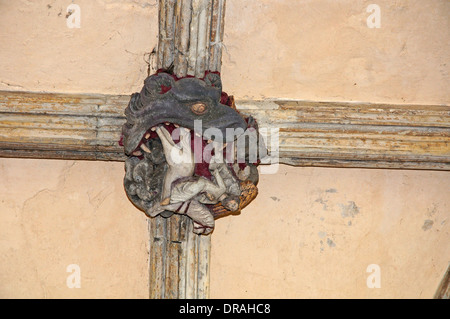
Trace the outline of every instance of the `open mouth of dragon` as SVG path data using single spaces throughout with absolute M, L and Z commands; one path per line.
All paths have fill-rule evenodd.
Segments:
M 177 148 L 181 151 L 192 151 L 192 158 L 186 156 L 185 160 L 194 161 L 195 165 L 194 174 L 200 176 L 211 178 L 211 173 L 208 167 L 212 159 L 217 162 L 222 161 L 237 165 L 234 171 L 242 180 L 249 172 L 248 165 L 250 164 L 243 159 L 238 160 L 237 150 L 236 146 L 239 135 L 235 136 L 234 140 L 226 142 L 219 138 L 212 138 L 210 135 L 206 136 L 200 130 L 196 131 L 186 128 L 174 123 L 165 122 L 156 125 L 148 129 L 143 135 L 137 146 L 130 154 L 142 160 L 146 156 L 155 152 L 152 148 L 153 142 L 164 140 L 168 141 L 165 148 L 170 147 Z M 171 149 L 164 152 L 166 157 L 174 154 Z M 185 139 L 184 143 L 180 143 L 181 139 Z M 258 161 L 251 163 L 257 165 Z M 156 152 L 162 151 L 158 148 Z
M 174 123 L 165 122 L 156 125 L 148 129 L 143 135 L 138 145 L 131 153 L 131 155 L 139 157 L 143 156 L 144 153 L 152 153 L 148 145 L 148 141 L 152 139 L 159 138 L 158 135 L 157 130 L 163 128 L 165 136 L 170 136 L 174 144 L 179 144 L 180 140 L 180 135 L 179 130 L 186 130 L 189 132 L 189 136 L 191 140 L 192 150 L 194 146 L 194 137 L 199 138 L 196 140 L 201 140 L 203 145 L 206 141 L 206 144 L 209 144 L 213 142 L 213 140 L 208 138 L 197 132 L 194 133 L 194 130 L 186 128 Z
M 245 155 L 239 159 L 237 141 L 249 131 L 258 134 L 257 125 L 253 118 L 243 116 L 237 112 L 232 102 L 221 90 L 221 84 L 217 74 L 213 74 L 207 79 L 186 78 L 178 79 L 167 73 L 158 73 L 147 78 L 142 92 L 133 94 L 125 111 L 127 121 L 123 126 L 120 144 L 124 146 L 124 150 L 128 157 L 125 163 L 126 172 L 124 184 L 128 196 L 132 202 L 149 216 L 177 213 L 187 215 L 193 220 L 197 233 L 209 233 L 214 228 L 214 219 L 233 212 L 238 212 L 255 198 L 257 192 L 256 185 L 258 181 L 257 160 L 248 160 L 249 146 L 246 142 L 241 154 Z

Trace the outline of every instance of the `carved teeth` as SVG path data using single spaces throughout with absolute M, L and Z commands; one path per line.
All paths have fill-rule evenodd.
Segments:
M 156 127 L 152 127 L 151 130 L 151 131 L 155 131 L 156 129 Z
M 166 124 L 167 126 L 171 124 L 169 122 L 165 122 L 165 126 Z
M 142 156 L 142 152 L 140 151 L 136 151 L 132 153 L 132 155 L 137 156 Z
M 151 153 L 150 149 L 144 144 L 141 144 L 140 147 L 143 151 L 147 153 Z
M 177 128 L 181 127 L 177 124 L 175 124 L 173 125 Z
M 145 139 L 149 139 L 150 135 L 150 133 L 146 133 L 145 135 Z

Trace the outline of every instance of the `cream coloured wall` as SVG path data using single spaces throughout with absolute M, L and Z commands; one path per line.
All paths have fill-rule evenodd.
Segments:
M 211 297 L 306 297 L 408 297 L 431 298 L 449 262 L 449 198 L 445 191 L 450 185 L 448 172 L 307 168 L 281 166 L 277 174 L 261 176 L 259 196 L 241 215 L 218 220 L 212 240 Z M 369 29 L 366 23 L 368 1 L 247 1 L 227 0 L 223 72 L 224 90 L 240 99 L 285 98 L 317 100 L 449 104 L 449 24 L 449 1 L 376 1 L 381 9 L 381 29 Z M 0 298 L 106 297 L 145 298 L 148 294 L 148 236 L 146 218 L 127 199 L 122 186 L 123 164 L 103 162 L 0 159 Z M 69 29 L 65 21 L 66 9 L 72 1 L 0 1 L 0 90 L 129 94 L 140 89 L 147 69 L 144 57 L 157 43 L 157 1 L 119 0 L 75 1 L 81 8 L 81 28 Z M 66 267 L 77 263 L 81 270 L 81 288 L 68 288 Z M 370 264 L 380 265 L 381 288 L 367 288 L 367 269 Z
M 0 159 L 0 298 L 146 298 L 148 294 L 148 231 L 146 218 L 136 210 L 124 196 L 122 182 L 124 169 L 122 163 L 18 159 Z M 73 264 L 80 266 L 81 288 L 68 288 L 67 283 L 68 277 L 76 273 L 66 267 Z
M 444 172 L 356 169 L 310 168 L 297 168 L 281 165 L 276 175 L 262 175 L 257 199 L 240 215 L 218 220 L 212 240 L 211 296 L 217 298 L 432 298 L 448 265 L 450 256 L 449 233 L 450 209 L 448 191 L 450 184 L 450 173 Z M 373 264 L 379 265 L 380 288 L 368 288 L 367 279 L 373 272 L 366 269 Z
M 157 1 L 119 0 L 82 0 L 74 2 L 80 6 L 80 28 L 69 28 L 66 22 L 67 8 L 72 2 L 63 0 L 35 1 L 18 0 L 14 1 L 0 0 L 0 41 L 1 47 L 0 72 L 0 90 L 13 90 L 59 92 L 79 92 L 125 94 L 139 90 L 147 74 L 147 66 L 144 60 L 144 53 L 150 53 L 157 43 L 158 24 Z
M 268 98 L 283 98 L 330 101 L 365 101 L 387 103 L 439 104 L 448 104 L 450 97 L 449 61 L 450 57 L 450 2 L 443 0 L 401 0 L 397 1 L 337 0 L 302 1 L 288 0 L 227 1 L 225 42 L 226 48 L 223 58 L 223 75 L 225 87 L 239 98 L 261 99 Z M 377 4 L 380 8 L 381 28 L 368 28 L 367 20 L 372 13 L 365 11 L 370 4 Z
M 450 97 L 449 88 L 450 30 L 450 2 L 443 0 L 402 0 L 396 1 L 384 0 L 376 1 L 380 8 L 381 28 L 367 27 L 367 19 L 371 14 L 365 10 L 375 1 L 359 0 L 321 0 L 315 1 L 297 0 L 227 0 L 222 74 L 225 89 L 239 99 L 288 98 L 308 100 L 352 101 L 430 104 L 448 104 Z M 0 23 L 2 51 L 0 62 L 0 90 L 15 90 L 127 94 L 140 89 L 146 74 L 145 53 L 151 52 L 157 43 L 157 0 L 119 0 L 75 1 L 82 8 L 80 29 L 69 29 L 66 25 L 66 8 L 72 2 L 59 0 L 41 1 L 13 1 L 1 0 Z

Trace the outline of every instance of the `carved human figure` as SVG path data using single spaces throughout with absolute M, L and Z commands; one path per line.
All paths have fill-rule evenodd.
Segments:
M 155 216 L 166 210 L 181 214 L 186 214 L 194 221 L 194 233 L 208 234 L 214 229 L 214 218 L 209 209 L 203 204 L 215 204 L 219 202 L 223 203 L 225 207 L 231 211 L 237 211 L 239 208 L 239 184 L 232 176 L 225 163 L 218 164 L 212 163 L 210 167 L 214 181 L 208 179 L 202 176 L 193 177 L 194 169 L 194 160 L 190 145 L 190 133 L 188 129 L 180 128 L 180 142 L 176 145 L 170 133 L 162 126 L 158 126 L 155 130 L 161 141 L 168 166 L 164 180 L 162 196 L 162 201 L 152 206 L 147 212 L 151 216 Z M 221 174 L 221 171 L 227 181 L 228 187 Z M 232 190 L 234 194 L 228 194 L 227 190 Z
M 161 141 L 163 147 L 164 153 L 168 167 L 164 180 L 162 195 L 162 203 L 168 204 L 170 200 L 172 183 L 176 180 L 180 179 L 184 177 L 189 177 L 193 175 L 195 167 L 193 153 L 191 149 L 190 141 L 191 141 L 189 129 L 179 127 L 178 129 L 180 142 L 177 145 L 173 140 L 171 134 L 160 124 L 155 130 Z

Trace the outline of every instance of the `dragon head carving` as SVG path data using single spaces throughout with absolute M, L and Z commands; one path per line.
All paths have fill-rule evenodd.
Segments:
M 168 216 L 175 213 L 188 215 L 194 221 L 194 232 L 201 234 L 208 234 L 214 229 L 214 219 L 229 214 L 238 212 L 256 197 L 258 177 L 257 167 L 259 160 L 249 154 L 250 145 L 244 143 L 243 157 L 230 159 L 230 154 L 235 155 L 239 139 L 248 139 L 249 134 L 255 137 L 258 144 L 258 155 L 264 154 L 265 147 L 262 143 L 256 122 L 253 118 L 243 116 L 235 109 L 233 99 L 223 92 L 220 75 L 214 72 L 206 72 L 204 79 L 191 77 L 179 78 L 164 71 L 159 71 L 146 79 L 141 92 L 132 94 L 129 104 L 125 110 L 126 122 L 123 126 L 121 142 L 126 156 L 124 185 L 128 198 L 149 216 L 163 215 Z M 230 130 L 239 134 L 229 134 Z

